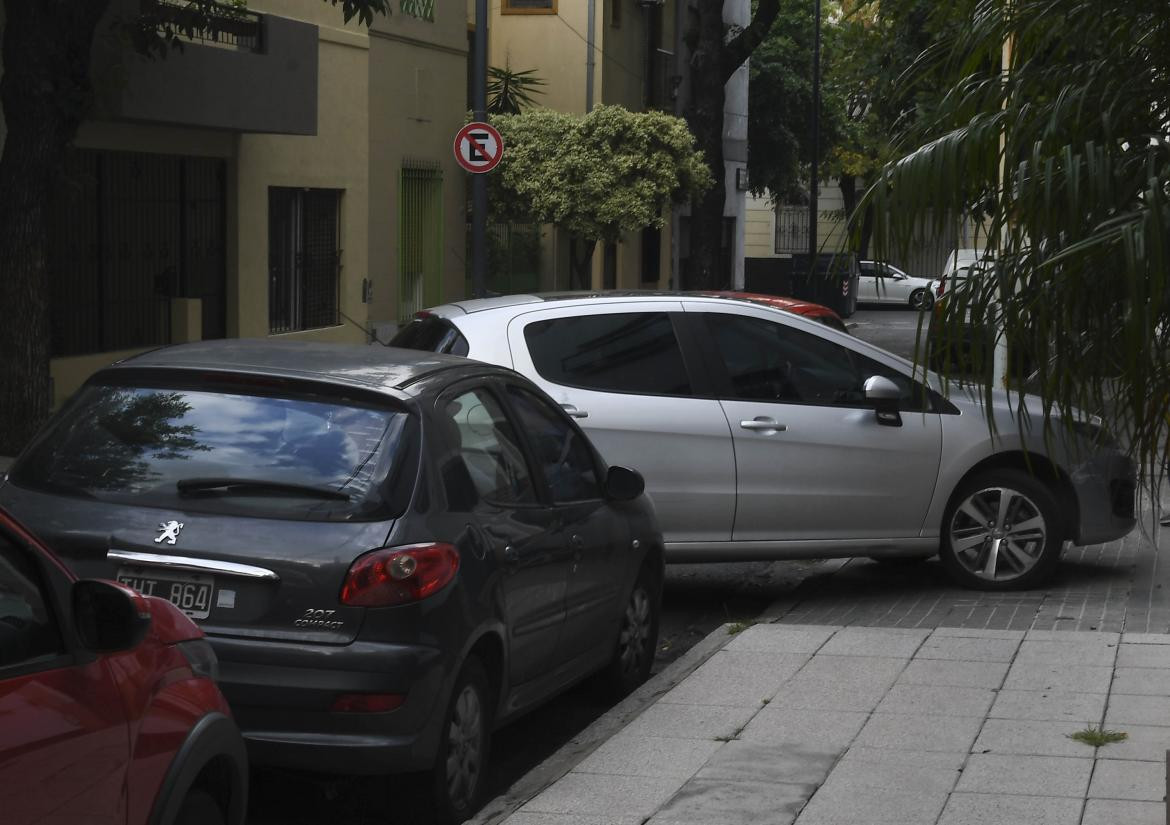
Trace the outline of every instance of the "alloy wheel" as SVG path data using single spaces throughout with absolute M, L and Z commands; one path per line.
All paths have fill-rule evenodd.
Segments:
M 623 673 L 637 672 L 642 666 L 647 655 L 646 643 L 651 631 L 651 613 L 650 598 L 644 587 L 639 584 L 633 590 L 625 612 L 619 642 L 619 654 Z
M 458 809 L 467 807 L 475 797 L 480 779 L 482 765 L 484 730 L 483 713 L 479 693 L 472 684 L 466 684 L 455 701 L 448 731 L 446 769 L 448 792 L 451 803 Z
M 955 559 L 974 576 L 990 581 L 1009 581 L 1025 575 L 1039 562 L 1048 541 L 1048 527 L 1042 512 L 1034 501 L 1017 490 L 1005 487 L 989 487 L 974 492 L 961 502 L 955 510 L 949 528 L 950 545 Z
M 934 300 L 927 290 L 924 289 L 913 292 L 911 296 L 910 303 L 913 308 L 922 311 L 930 308 Z

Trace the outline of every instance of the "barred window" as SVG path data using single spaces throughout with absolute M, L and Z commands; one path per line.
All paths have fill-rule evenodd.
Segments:
M 434 22 L 434 14 L 435 0 L 400 0 L 400 11 L 406 15 L 430 22 Z
M 281 333 L 339 324 L 340 226 L 340 190 L 269 187 L 269 287 L 270 333 Z
M 501 13 L 506 14 L 557 14 L 557 0 L 502 0 Z

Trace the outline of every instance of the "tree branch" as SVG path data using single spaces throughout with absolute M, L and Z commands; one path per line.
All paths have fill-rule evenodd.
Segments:
M 723 82 L 726 83 L 740 66 L 750 57 L 752 53 L 768 34 L 780 10 L 780 0 L 759 0 L 756 12 L 748 26 L 723 47 L 720 68 Z

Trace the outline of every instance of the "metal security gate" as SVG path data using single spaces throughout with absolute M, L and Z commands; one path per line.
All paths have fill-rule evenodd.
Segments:
M 223 337 L 226 333 L 226 250 L 224 162 L 214 159 L 137 153 L 79 150 L 69 153 L 59 184 L 54 189 L 49 219 L 47 260 L 51 293 L 51 352 L 54 357 L 88 354 L 171 343 L 170 301 L 177 296 L 203 299 L 203 338 Z
M 339 321 L 340 245 L 340 190 L 269 187 L 269 300 L 270 332 L 274 334 L 337 325 Z
M 407 321 L 418 311 L 442 301 L 443 206 L 442 172 L 437 163 L 409 162 L 401 170 L 399 194 L 398 321 Z

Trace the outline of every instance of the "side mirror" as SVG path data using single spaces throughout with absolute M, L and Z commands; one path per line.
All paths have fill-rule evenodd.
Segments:
M 634 470 L 620 466 L 611 466 L 608 471 L 605 485 L 607 495 L 611 500 L 622 501 L 627 501 L 635 499 L 643 493 L 645 488 L 644 480 L 641 474 Z
M 137 646 L 147 634 L 151 624 L 151 613 L 145 598 L 126 586 L 103 580 L 82 580 L 74 584 L 72 590 L 73 621 L 78 637 L 87 649 L 95 653 L 125 651 Z
M 865 381 L 864 390 L 866 400 L 874 406 L 878 423 L 884 426 L 902 427 L 903 423 L 900 415 L 899 404 L 901 393 L 898 387 L 890 380 L 882 376 L 872 376 Z

